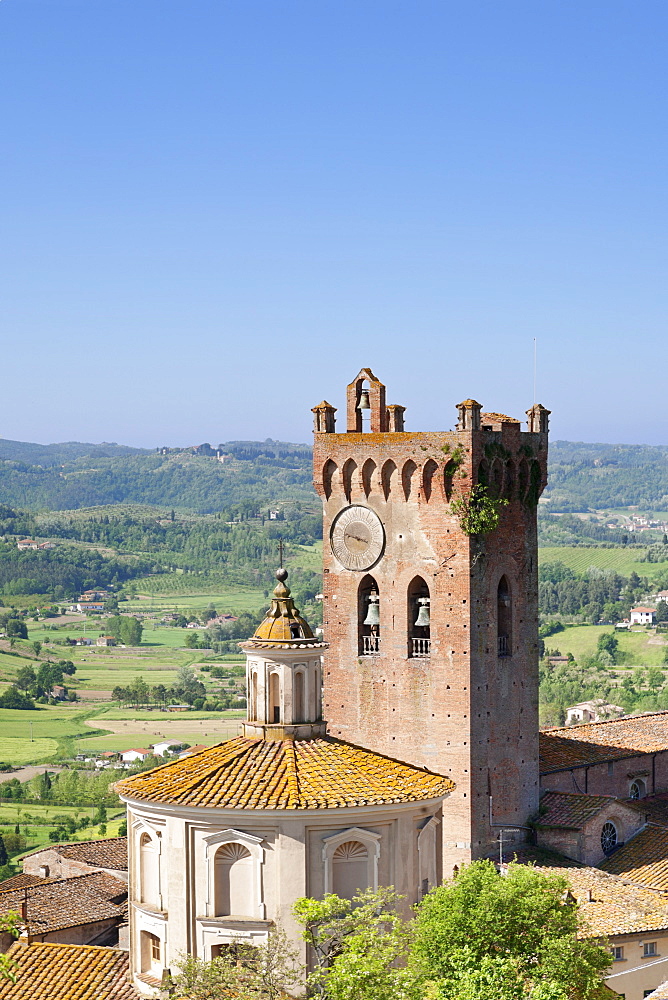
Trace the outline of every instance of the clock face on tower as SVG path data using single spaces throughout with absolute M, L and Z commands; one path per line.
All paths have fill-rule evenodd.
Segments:
M 376 513 L 367 507 L 360 505 L 352 505 L 341 511 L 334 520 L 330 534 L 332 550 L 337 559 L 348 570 L 366 570 L 376 562 L 382 553 L 385 542 L 385 534 L 381 520 Z

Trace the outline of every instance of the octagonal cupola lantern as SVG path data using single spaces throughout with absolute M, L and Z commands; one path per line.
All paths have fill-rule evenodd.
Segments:
M 307 739 L 326 734 L 326 724 L 322 718 L 322 654 L 328 645 L 314 635 L 308 623 L 295 606 L 287 583 L 288 571 L 281 567 L 275 573 L 278 583 L 273 593 L 271 606 L 252 638 L 240 645 L 246 656 L 246 670 L 248 717 L 244 725 L 244 736 L 267 739 Z

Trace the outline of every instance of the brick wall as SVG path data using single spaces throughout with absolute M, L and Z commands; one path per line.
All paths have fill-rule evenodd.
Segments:
M 314 482 L 324 504 L 324 628 L 330 647 L 324 658 L 325 715 L 332 735 L 449 775 L 458 785 L 444 807 L 444 870 L 494 849 L 498 825 L 523 825 L 538 806 L 537 687 L 538 680 L 536 500 L 546 478 L 547 433 L 521 433 L 518 422 L 482 417 L 481 429 L 436 433 L 315 433 Z M 366 505 L 378 514 L 386 532 L 383 555 L 368 572 L 345 569 L 333 554 L 329 540 L 334 518 L 350 504 Z M 509 500 L 498 529 L 478 543 L 465 534 L 449 506 L 450 497 L 465 493 L 481 480 L 493 481 Z M 423 659 L 409 656 L 407 595 L 416 575 L 428 586 L 431 603 L 431 656 Z M 358 644 L 358 589 L 368 574 L 379 587 L 381 656 L 362 656 Z M 512 595 L 512 642 L 509 656 L 497 656 L 497 589 L 504 574 Z M 461 453 L 461 465 L 451 459 Z

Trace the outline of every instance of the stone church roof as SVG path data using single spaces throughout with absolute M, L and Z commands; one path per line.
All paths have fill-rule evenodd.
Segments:
M 267 740 L 240 737 L 206 749 L 201 752 L 119 781 L 115 786 L 119 794 L 137 800 L 213 808 L 264 809 L 317 809 L 405 803 L 446 796 L 455 786 L 449 778 L 329 737 L 306 740 Z

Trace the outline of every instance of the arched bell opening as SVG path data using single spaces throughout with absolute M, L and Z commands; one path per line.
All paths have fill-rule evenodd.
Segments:
M 507 578 L 504 574 L 500 579 L 497 590 L 497 637 L 498 657 L 507 657 L 512 655 L 512 599 L 510 586 Z
M 360 583 L 358 590 L 358 654 L 362 656 L 379 654 L 381 637 L 380 626 L 380 598 L 378 584 L 372 576 L 366 575 Z
M 269 722 L 276 724 L 281 722 L 280 682 L 279 676 L 277 672 L 273 672 L 269 675 L 268 696 L 268 713 L 267 717 Z
M 355 408 L 358 419 L 358 430 L 362 433 L 370 431 L 371 417 L 371 412 L 370 387 L 368 381 L 365 379 L 357 383 L 357 403 Z
M 407 597 L 407 616 L 408 658 L 424 658 L 430 656 L 431 637 L 430 630 L 430 590 L 424 579 L 418 576 L 413 579 L 409 585 Z

